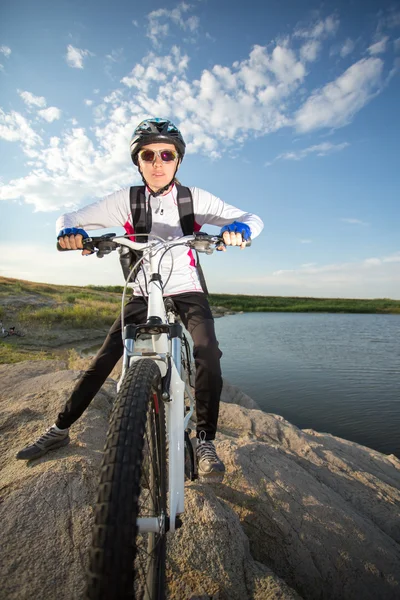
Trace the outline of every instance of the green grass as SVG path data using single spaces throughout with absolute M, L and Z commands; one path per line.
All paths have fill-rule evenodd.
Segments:
M 92 287 L 64 286 L 43 284 L 0 277 L 0 315 L 4 322 L 12 321 L 12 324 L 18 323 L 27 328 L 44 327 L 49 330 L 53 327 L 62 328 L 85 328 L 98 327 L 103 328 L 112 324 L 120 312 L 121 294 Z M 14 308 L 12 302 L 5 306 L 1 306 L 1 300 L 14 297 L 15 295 L 20 300 L 26 297 L 28 305 Z M 34 303 L 29 304 L 29 299 L 32 295 L 38 303 L 47 303 L 51 302 L 51 306 L 38 306 Z
M 102 286 L 88 285 L 87 287 L 88 289 L 92 289 L 96 291 L 103 291 L 115 293 L 122 294 L 124 287 L 122 286 Z
M 20 322 L 24 324 L 33 326 L 38 325 L 55 326 L 69 328 L 79 328 L 102 327 L 110 325 L 114 322 L 119 313 L 119 305 L 115 305 L 107 302 L 99 302 L 93 301 L 86 305 L 74 303 L 56 307 L 44 307 L 36 309 L 29 307 L 21 310 L 18 317 Z
M 36 351 L 30 351 L 19 348 L 5 343 L 0 341 L 0 364 L 5 364 L 16 363 L 27 360 L 50 360 L 56 358 L 56 356 L 50 352 Z
M 210 294 L 209 301 L 212 306 L 221 306 L 230 310 L 248 312 L 320 312 L 343 313 L 396 313 L 400 314 L 400 301 L 388 299 L 357 299 L 323 298 L 293 297 L 256 296 L 217 294 Z
M 120 313 L 122 286 L 89 286 L 85 287 L 44 284 L 0 277 L 0 317 L 6 325 L 18 325 L 23 329 L 32 331 L 36 328 L 44 328 L 50 333 L 51 329 L 86 328 L 103 328 L 111 325 Z M 234 312 L 313 312 L 336 313 L 389 313 L 400 314 L 400 301 L 388 299 L 355 299 L 265 296 L 210 294 L 209 299 L 211 306 L 219 306 Z M 10 302 L 5 306 L 1 304 L 2 299 L 16 296 L 20 301 L 26 295 L 28 306 L 17 308 Z M 52 302 L 51 306 L 36 306 L 33 302 L 29 305 L 29 299 L 32 295 L 39 302 L 47 303 Z

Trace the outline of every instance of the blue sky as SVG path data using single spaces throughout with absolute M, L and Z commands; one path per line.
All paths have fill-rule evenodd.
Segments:
M 400 299 L 400 216 L 399 203 L 400 9 L 398 3 L 381 1 L 332 2 L 253 0 L 240 4 L 226 0 L 146 3 L 134 1 L 48 1 L 8 0 L 2 5 L 0 31 L 0 275 L 63 284 L 122 284 L 117 256 L 81 258 L 80 254 L 55 252 L 55 221 L 57 216 L 113 191 L 139 182 L 129 155 L 129 139 L 137 123 L 147 116 L 170 117 L 181 129 L 189 147 L 179 175 L 182 183 L 207 189 L 229 203 L 260 215 L 266 226 L 249 251 L 231 250 L 202 259 L 211 292 L 332 297 L 388 297 Z

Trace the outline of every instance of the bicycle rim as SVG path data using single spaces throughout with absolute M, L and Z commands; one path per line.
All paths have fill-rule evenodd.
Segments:
M 166 518 L 166 454 L 164 405 L 160 396 L 160 373 L 156 364 L 149 358 L 134 363 L 129 369 L 117 397 L 111 417 L 102 466 L 98 498 L 95 507 L 93 537 L 85 598 L 92 600 L 125 600 L 129 599 L 146 600 L 163 600 L 165 596 Z M 137 518 L 156 517 L 163 526 L 159 533 L 138 533 Z

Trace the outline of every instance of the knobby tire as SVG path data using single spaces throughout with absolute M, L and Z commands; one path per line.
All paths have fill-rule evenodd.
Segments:
M 136 522 L 138 517 L 158 516 L 161 520 L 166 516 L 166 451 L 164 403 L 161 399 L 161 381 L 159 367 L 150 359 L 140 359 L 130 367 L 124 379 L 112 411 L 101 470 L 99 490 L 94 512 L 93 538 L 90 554 L 86 591 L 86 600 L 165 600 L 166 527 L 159 533 L 138 533 Z

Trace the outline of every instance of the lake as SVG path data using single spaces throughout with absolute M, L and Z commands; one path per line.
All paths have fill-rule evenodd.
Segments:
M 223 355 L 222 362 L 223 376 L 255 400 L 262 410 L 280 415 L 298 427 L 325 432 L 368 446 L 386 454 L 394 454 L 400 458 L 400 315 L 323 314 L 317 313 L 247 313 L 215 319 L 217 335 Z

